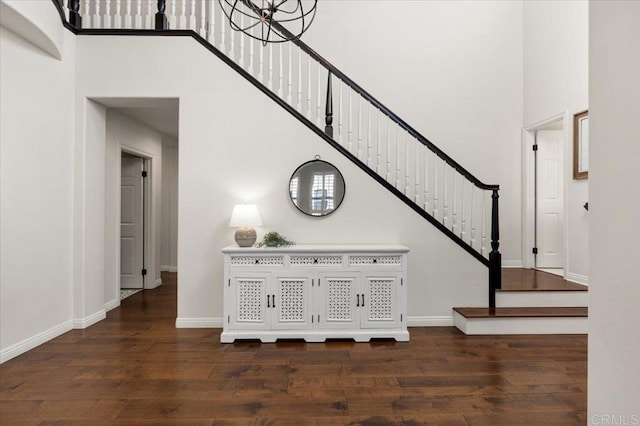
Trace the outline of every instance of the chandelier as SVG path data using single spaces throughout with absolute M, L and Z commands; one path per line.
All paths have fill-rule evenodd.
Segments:
M 261 41 L 264 47 L 268 43 L 279 43 L 299 39 L 304 32 L 309 28 L 315 16 L 317 0 L 218 0 L 233 30 L 240 31 L 253 38 Z

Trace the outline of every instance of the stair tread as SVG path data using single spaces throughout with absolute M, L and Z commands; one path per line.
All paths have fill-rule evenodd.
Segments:
M 537 317 L 588 317 L 588 307 L 516 307 L 494 308 L 472 308 L 456 307 L 452 309 L 461 315 L 466 318 L 521 318 L 526 317 L 530 318 Z
M 507 292 L 530 291 L 588 291 L 588 287 L 583 285 L 566 281 L 562 277 L 546 272 L 533 269 L 509 268 L 502 268 L 502 288 L 498 291 Z

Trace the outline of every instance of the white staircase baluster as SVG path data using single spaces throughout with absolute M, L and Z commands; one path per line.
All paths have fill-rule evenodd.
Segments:
M 288 77 L 287 82 L 288 89 L 287 94 L 287 103 L 292 106 L 292 89 L 293 91 L 292 82 L 292 47 L 293 43 L 288 43 L 289 48 L 288 51 L 288 68 L 287 73 Z
M 145 28 L 148 29 L 154 29 L 155 25 L 155 12 L 153 6 L 154 8 L 155 1 L 153 0 L 147 0 L 147 14 L 145 20 Z
M 447 172 L 448 168 L 446 163 L 443 159 L 443 184 L 444 188 L 443 193 L 443 214 L 442 223 L 446 228 L 448 217 L 448 185 Z
M 457 173 L 454 169 L 453 171 L 452 182 L 452 194 L 453 198 L 452 205 L 452 227 L 451 229 L 454 234 L 456 234 L 457 228 L 457 211 L 456 188 L 456 177 Z
M 433 212 L 432 216 L 437 220 L 438 206 L 438 161 L 439 157 L 437 156 L 438 155 L 434 156 L 434 180 L 433 203 Z
M 381 176 L 381 154 L 382 150 L 381 139 L 381 118 L 382 112 L 376 108 L 377 114 L 377 136 L 376 159 L 376 173 Z
M 404 146 L 405 148 L 405 195 L 409 198 L 410 188 L 410 158 L 409 141 L 408 136 L 409 136 L 408 132 L 404 132 L 405 136 L 404 140 L 405 140 Z
M 206 4 L 205 0 L 200 0 L 201 8 L 200 24 L 200 28 L 199 32 L 200 36 L 206 39 L 207 35 L 206 22 Z
M 255 40 L 251 37 L 249 37 L 247 41 L 248 41 L 249 45 L 249 62 L 248 71 L 253 77 L 254 75 L 254 48 Z M 254 27 L 250 27 L 250 35 L 253 36 L 254 32 Z
M 258 79 L 260 83 L 264 84 L 264 72 L 263 74 L 264 68 L 264 51 L 265 47 L 260 44 L 258 44 L 259 54 L 258 75 Z
M 91 28 L 91 22 L 92 18 L 90 7 L 90 0 L 84 0 L 84 4 L 79 11 L 83 20 L 83 24 L 84 28 Z M 66 6 L 67 2 L 65 0 L 63 4 L 63 9 L 65 12 L 65 20 L 68 21 L 68 13 Z
M 169 25 L 169 29 L 178 29 L 176 11 L 176 3 L 180 0 L 170 0 L 171 2 L 171 12 L 169 18 L 168 16 Z
M 115 12 L 114 17 L 113 28 L 118 29 L 122 28 L 122 24 L 121 5 L 121 0 L 116 0 L 115 3 Z
M 268 87 L 272 92 L 273 90 L 273 43 L 269 43 L 269 56 L 268 77 Z
M 216 27 L 215 18 L 215 6 L 217 2 L 214 0 L 207 0 L 208 4 L 209 11 L 209 15 L 207 33 L 208 40 L 211 45 L 215 47 L 215 31 Z
M 485 190 L 481 190 L 482 200 L 482 209 L 481 240 L 481 254 L 485 257 L 486 243 L 486 201 L 487 195 Z
M 466 179 L 463 178 L 462 183 L 462 196 L 461 205 L 462 203 L 461 210 L 461 229 L 460 238 L 464 241 L 466 242 L 465 237 L 466 237 L 465 232 L 466 234 L 466 219 L 465 210 L 466 200 L 465 195 L 466 183 Z
M 279 98 L 284 99 L 283 80 L 283 43 L 279 43 L 279 52 L 278 57 L 279 55 L 278 62 L 279 68 L 278 85 L 278 89 L 277 93 Z
M 424 188 L 424 210 L 429 214 L 429 172 L 430 168 L 429 167 L 429 149 L 425 146 L 425 170 L 424 177 L 425 175 Z
M 131 5 L 131 0 L 126 0 L 125 14 L 124 21 L 124 28 L 128 29 L 132 28 L 132 24 Z
M 236 32 L 232 27 L 230 31 L 229 44 L 229 50 L 227 55 L 232 61 L 236 62 L 235 53 L 235 36 Z
M 391 122 L 392 124 L 390 117 L 387 116 L 387 137 L 386 160 L 386 180 L 388 183 L 391 179 Z
M 366 135 L 367 143 L 367 158 L 366 163 L 368 167 L 371 167 L 371 109 L 372 105 L 368 102 L 366 102 L 367 108 L 367 137 Z
M 103 18 L 103 28 L 107 28 L 108 29 L 112 28 L 111 6 L 111 2 L 107 0 L 105 3 L 105 12 Z M 96 2 L 96 6 L 100 3 Z
M 362 159 L 362 98 L 359 94 L 358 97 L 358 103 L 357 107 L 358 107 L 357 130 L 358 135 L 357 136 L 358 140 L 357 149 L 357 155 L 358 159 Z
M 298 112 L 302 113 L 302 50 L 298 48 L 298 68 L 297 91 L 297 108 Z
M 101 28 L 100 9 L 100 1 L 96 1 L 94 4 L 94 11 L 93 20 L 91 24 L 92 29 L 93 28 Z
M 399 190 L 401 186 L 401 167 L 400 163 L 401 159 L 400 135 L 401 129 L 400 131 L 400 126 L 396 124 L 396 170 L 395 175 L 396 179 L 395 186 Z
M 317 62 L 317 93 L 316 112 L 317 110 L 316 124 L 318 128 L 322 128 L 322 114 L 321 112 L 322 108 L 321 103 L 322 105 L 322 94 L 321 90 L 322 86 L 321 81 L 321 71 L 325 69 L 321 66 L 320 62 Z
M 240 33 L 239 35 L 240 39 L 239 52 L 239 61 L 238 63 L 240 67 L 244 69 L 245 67 L 245 37 L 244 33 Z M 240 18 L 240 25 L 243 29 L 244 27 L 244 14 L 241 13 Z
M 311 100 L 312 86 L 311 82 L 312 80 L 312 73 L 311 66 L 312 60 L 310 55 L 307 55 L 308 59 L 307 64 L 307 88 L 306 111 L 306 117 L 311 121 L 311 104 L 312 98 Z
M 178 28 L 181 29 L 187 29 L 187 21 L 186 8 L 187 0 L 181 0 L 181 11 L 179 17 L 179 21 Z
M 136 11 L 134 19 L 134 27 L 137 29 L 141 29 L 143 28 L 142 21 L 142 0 L 136 0 Z
M 342 128 L 343 124 L 342 122 L 343 108 L 343 89 L 342 80 L 338 80 L 339 93 L 338 96 L 338 141 L 341 146 L 343 142 L 343 132 Z
M 347 130 L 348 134 L 347 133 L 348 141 L 348 151 L 352 153 L 352 142 L 353 132 L 352 111 L 353 107 L 352 102 L 352 94 L 353 90 L 350 88 L 348 88 L 349 95 L 348 98 L 348 109 L 347 126 L 348 126 Z
M 188 22 L 188 29 L 192 30 L 197 33 L 196 21 L 196 17 L 195 13 L 196 9 L 196 2 L 195 0 L 191 0 L 191 4 L 189 17 Z
M 475 207 L 475 187 L 472 183 L 471 188 L 471 235 L 470 244 L 472 248 L 474 248 L 475 242 L 475 214 L 476 216 Z
M 418 205 L 420 205 L 420 176 L 419 171 L 420 161 L 419 150 L 420 144 L 418 140 L 414 140 L 415 150 L 415 195 L 414 202 Z
M 226 29 L 225 15 L 224 13 L 220 13 L 220 43 L 219 50 L 223 53 L 227 52 L 226 51 L 225 38 L 226 33 L 225 29 Z M 214 4 L 216 3 L 214 0 Z

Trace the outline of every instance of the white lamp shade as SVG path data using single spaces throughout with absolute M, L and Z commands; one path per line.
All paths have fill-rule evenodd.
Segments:
M 234 206 L 229 224 L 229 227 L 245 227 L 262 226 L 262 221 L 258 210 L 256 205 L 250 204 L 243 204 L 241 205 L 236 205 Z

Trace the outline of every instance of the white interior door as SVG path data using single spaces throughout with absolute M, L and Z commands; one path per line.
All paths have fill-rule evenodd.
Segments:
M 563 132 L 558 130 L 542 130 L 537 132 L 536 142 L 538 146 L 536 157 L 536 245 L 538 249 L 536 257 L 536 268 L 564 268 L 564 251 L 563 238 L 564 232 L 563 173 L 562 150 Z
M 121 221 L 120 262 L 121 268 L 120 288 L 143 288 L 144 285 L 142 271 L 144 264 L 143 190 L 143 180 L 142 173 L 145 161 L 141 158 L 127 155 L 123 155 L 121 165 Z

